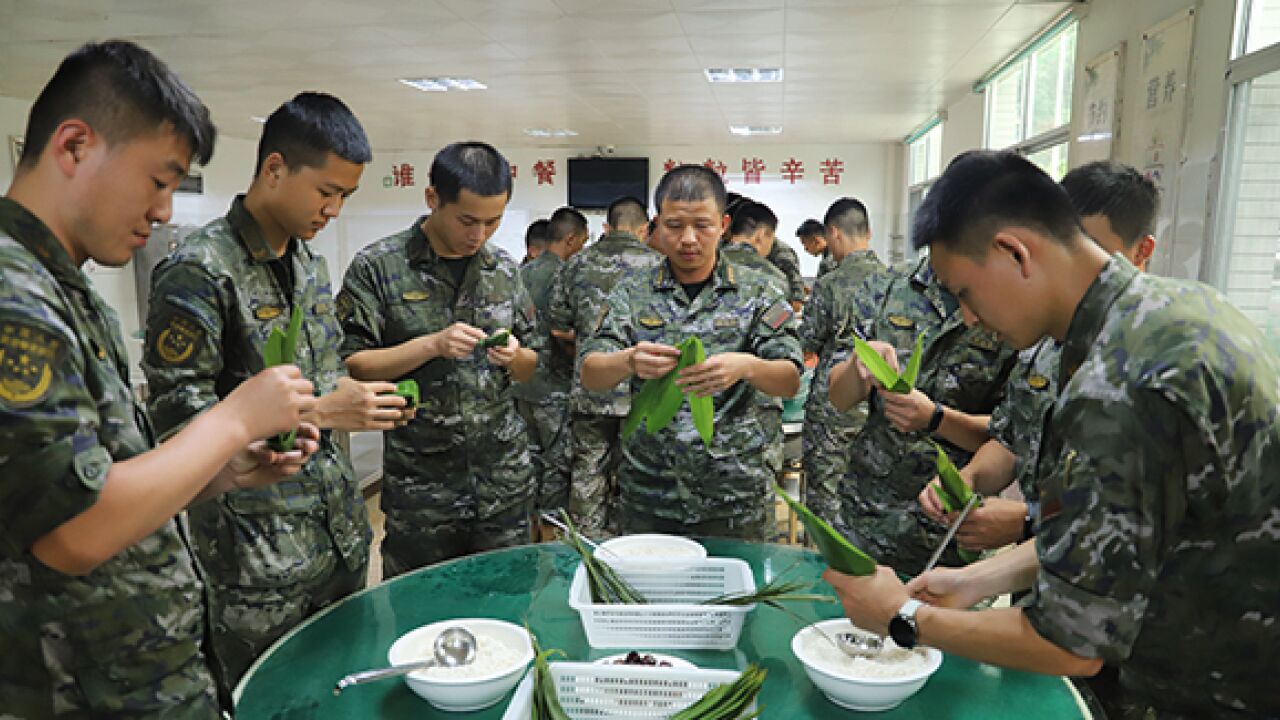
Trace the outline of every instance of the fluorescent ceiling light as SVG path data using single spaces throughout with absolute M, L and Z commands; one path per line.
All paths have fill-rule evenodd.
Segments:
M 398 82 L 425 92 L 445 92 L 449 90 L 469 91 L 487 89 L 486 85 L 470 78 L 438 77 L 425 77 L 421 78 L 400 78 Z
M 257 123 L 265 123 L 268 118 L 261 116 L 251 116 L 251 120 Z
M 781 82 L 783 78 L 783 69 L 775 67 L 767 67 L 763 68 L 706 68 L 704 73 L 708 81 L 714 83 L 764 83 Z
M 541 138 L 552 137 L 568 137 L 577 136 L 579 133 L 573 130 L 561 128 L 556 129 L 540 128 L 528 128 L 523 131 L 528 135 Z
M 762 125 L 758 126 L 746 125 L 730 125 L 730 132 L 735 135 L 745 136 L 756 135 L 777 135 L 782 133 L 782 126 L 778 125 Z

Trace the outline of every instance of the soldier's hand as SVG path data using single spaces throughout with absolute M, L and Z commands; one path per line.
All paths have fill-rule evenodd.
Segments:
M 661 377 L 675 368 L 681 354 L 678 348 L 668 345 L 643 341 L 634 346 L 632 357 L 632 367 L 633 373 L 642 379 L 647 380 Z
M 915 577 L 907 583 L 906 590 L 914 598 L 933 606 L 949 608 L 968 608 L 982 600 L 986 596 L 971 579 L 966 568 L 935 568 Z
M 363 382 L 344 376 L 338 378 L 336 390 L 320 398 L 314 417 L 320 427 L 349 431 L 372 430 L 391 430 L 407 421 L 406 413 L 407 399 L 394 394 L 397 386 L 393 383 L 380 381 Z
M 456 322 L 431 336 L 435 356 L 450 359 L 459 359 L 470 355 L 474 350 L 477 343 L 484 339 L 488 336 L 483 330 L 462 322 Z
M 907 590 L 892 568 L 881 565 L 870 575 L 862 577 L 849 576 L 829 568 L 822 574 L 822 579 L 833 587 L 847 617 L 858 627 L 883 635 L 887 634 L 889 621 L 908 598 Z
M 984 550 L 1002 547 L 1022 540 L 1026 508 L 1025 502 L 996 498 L 985 498 L 982 503 L 972 510 L 956 534 L 957 543 L 964 549 L 975 550 Z M 951 514 L 948 519 L 954 519 L 959 513 Z
M 319 447 L 319 429 L 311 423 L 303 423 L 298 427 L 293 450 L 284 453 L 271 450 L 266 441 L 258 440 L 245 447 L 230 460 L 222 473 L 227 481 L 228 489 L 248 489 L 264 487 L 297 474 Z
M 296 365 L 278 365 L 264 370 L 241 384 L 222 401 L 230 409 L 232 417 L 236 418 L 243 426 L 249 439 L 263 439 L 282 432 L 287 432 L 298 427 L 304 415 L 314 410 L 317 400 L 313 393 L 313 384 L 303 376 Z
M 701 363 L 687 367 L 679 374 L 676 383 L 682 390 L 704 397 L 726 390 L 742 379 L 746 377 L 757 357 L 748 353 L 730 352 L 711 356 Z
M 497 346 L 492 347 L 487 350 L 487 357 L 490 362 L 500 366 L 505 367 L 515 360 L 517 353 L 521 346 L 514 333 L 508 333 L 507 345 L 501 347 Z
M 868 345 L 878 353 L 896 372 L 900 372 L 900 366 L 896 354 L 896 349 L 891 344 L 877 340 L 869 340 Z M 882 387 L 866 367 L 862 363 L 855 354 L 850 357 L 850 361 L 854 366 L 863 383 L 873 383 L 872 387 Z
M 881 392 L 880 396 L 883 403 L 886 417 L 899 432 L 913 432 L 926 429 L 934 411 L 934 402 L 923 392 L 914 388 L 908 393 Z
M 937 495 L 934 484 L 939 481 L 939 477 L 935 475 L 919 494 L 918 499 L 921 506 L 926 515 L 938 522 L 945 523 L 945 512 L 941 502 Z

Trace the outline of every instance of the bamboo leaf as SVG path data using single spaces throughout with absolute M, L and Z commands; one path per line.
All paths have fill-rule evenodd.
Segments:
M 942 490 L 951 506 L 949 511 L 958 510 L 964 507 L 973 495 L 972 489 L 964 482 L 957 469 L 945 452 L 937 443 L 933 443 L 937 453 L 936 464 Z
M 487 349 L 493 347 L 504 347 L 509 343 L 509 330 L 503 329 L 489 335 L 489 336 L 477 343 L 477 349 Z
M 396 383 L 396 387 L 395 394 L 406 399 L 407 402 L 406 409 L 414 409 L 419 405 L 420 401 L 419 388 L 415 380 L 411 379 L 406 379 Z
M 815 515 L 804 506 L 787 495 L 784 489 L 774 484 L 780 495 L 797 515 L 826 561 L 833 569 L 846 574 L 858 576 L 869 575 L 875 571 L 876 562 L 865 553 L 851 543 L 820 518 Z
M 710 447 L 714 433 L 714 400 L 712 396 L 701 397 L 691 394 L 687 394 L 695 426 L 705 446 Z M 690 347 L 691 362 L 685 366 L 700 364 L 706 360 L 705 348 L 699 337 L 693 336 L 686 341 Z
M 684 401 L 684 394 L 675 382 L 677 376 L 682 367 L 678 366 L 658 380 L 658 389 L 654 392 L 657 396 L 653 407 L 647 417 L 646 430 L 652 434 L 666 427 L 675 417 Z
M 297 339 L 300 332 L 304 315 L 303 308 L 294 304 L 286 331 L 281 332 L 279 328 L 273 328 L 263 349 L 264 366 L 268 367 L 295 362 Z M 268 441 L 269 447 L 278 452 L 287 452 L 293 449 L 296 437 L 296 429 L 275 436 Z
M 918 335 L 916 339 L 912 355 L 908 362 L 908 366 L 900 378 L 909 386 L 908 390 L 916 385 L 922 361 L 923 353 L 923 338 L 924 332 L 922 331 Z
M 864 366 L 868 369 L 878 382 L 888 391 L 902 393 L 909 392 L 911 388 L 898 374 L 880 354 L 865 341 L 855 337 L 854 342 L 855 353 Z
M 282 342 L 281 353 L 282 363 L 294 363 L 296 358 L 297 339 L 301 329 L 304 313 L 302 308 L 297 305 L 293 305 L 290 321 Z

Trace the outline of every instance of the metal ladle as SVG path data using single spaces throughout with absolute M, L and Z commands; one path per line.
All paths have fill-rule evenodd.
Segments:
M 335 695 L 350 686 L 381 679 L 404 675 L 415 671 L 438 666 L 445 667 L 455 667 L 469 664 L 474 660 L 476 652 L 476 640 L 473 634 L 464 628 L 455 626 L 447 628 L 438 635 L 433 644 L 434 658 L 422 661 L 397 665 L 385 668 L 362 671 L 345 676 L 336 683 L 334 690 Z

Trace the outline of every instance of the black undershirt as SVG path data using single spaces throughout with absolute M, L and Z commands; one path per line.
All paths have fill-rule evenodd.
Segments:
M 455 288 L 460 288 L 468 266 L 474 256 L 456 258 L 440 258 L 440 260 L 451 277 Z
M 681 284 L 688 298 L 691 303 L 695 300 L 700 293 L 710 282 L 710 277 L 706 280 L 695 283 Z

